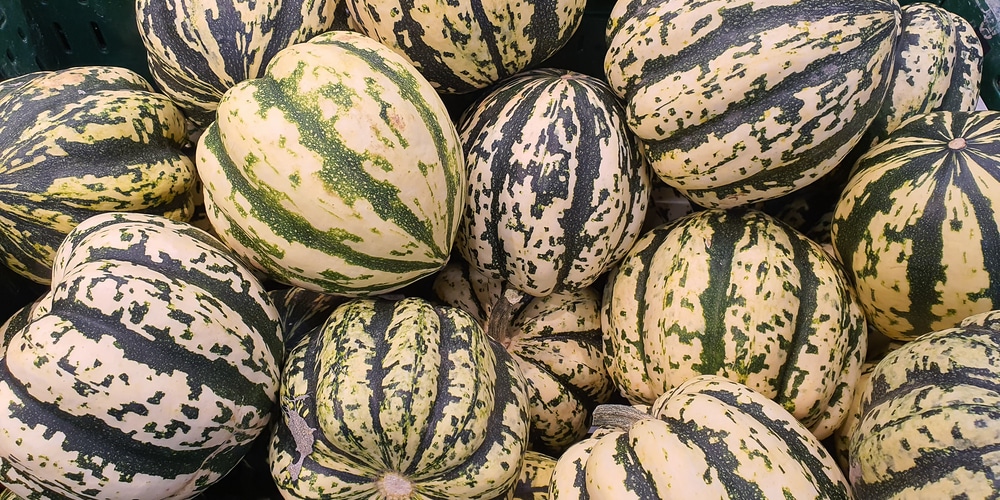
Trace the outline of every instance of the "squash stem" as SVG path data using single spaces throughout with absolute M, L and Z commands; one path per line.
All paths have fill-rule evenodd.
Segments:
M 636 423 L 641 420 L 650 419 L 654 418 L 652 415 L 633 406 L 613 404 L 600 404 L 593 409 L 592 416 L 592 423 L 594 427 L 619 429 L 627 431 Z
M 502 292 L 492 306 L 487 324 L 487 333 L 505 348 L 509 348 L 511 341 L 510 329 L 515 309 L 515 305 L 519 304 L 524 297 L 523 293 L 513 288 L 509 288 L 505 285 Z

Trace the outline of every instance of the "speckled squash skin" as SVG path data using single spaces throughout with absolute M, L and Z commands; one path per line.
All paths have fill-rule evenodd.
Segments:
M 18 273 L 38 283 L 48 284 L 55 251 L 70 230 L 91 216 L 110 211 L 144 212 L 186 221 L 194 214 L 196 182 L 195 166 L 184 150 L 187 139 L 183 113 L 168 97 L 156 92 L 138 73 L 122 68 L 106 66 L 87 66 L 56 71 L 31 73 L 0 82 L 0 223 L 0 246 L 5 264 Z
M 370 38 L 352 31 L 331 31 L 285 49 L 274 58 L 262 78 L 244 81 L 227 91 L 218 108 L 218 118 L 199 139 L 197 157 L 207 217 L 221 239 L 240 256 L 278 282 L 322 292 L 350 296 L 367 296 L 399 289 L 438 270 L 448 260 L 465 203 L 466 175 L 458 133 L 440 97 L 406 60 Z
M 607 427 L 601 426 L 592 436 L 577 443 L 558 458 L 550 483 L 549 498 L 555 500 L 594 498 L 624 499 L 685 498 L 781 499 L 800 498 L 848 500 L 854 496 L 844 475 L 816 437 L 778 404 L 744 385 L 715 375 L 703 375 L 691 379 L 659 397 L 646 410 L 635 409 L 623 420 Z
M 96 498 L 183 499 L 198 495 L 234 468 L 271 421 L 284 351 L 276 309 L 257 278 L 220 243 L 193 226 L 154 215 L 113 212 L 94 216 L 73 229 L 56 253 L 51 290 L 4 325 L 6 346 L 0 361 L 0 483 L 21 498 Z
M 336 307 L 317 334 L 305 337 L 290 350 L 282 375 L 279 403 L 282 414 L 271 438 L 269 460 L 272 476 L 285 498 L 357 498 L 364 497 L 445 499 L 450 498 L 490 499 L 509 497 L 519 477 L 528 439 L 527 389 L 525 379 L 503 347 L 489 339 L 474 318 L 458 308 L 435 305 L 421 298 L 356 298 Z
M 764 212 L 746 209 L 714 209 L 693 213 L 645 233 L 608 278 L 603 298 L 606 365 L 621 392 L 632 404 L 648 404 L 668 390 L 699 374 L 716 374 L 746 385 L 778 402 L 822 440 L 831 434 L 845 418 L 868 346 L 865 317 L 842 266 L 817 243 Z
M 395 0 L 345 0 L 354 28 L 391 48 L 409 60 L 441 94 L 461 94 L 476 91 L 532 67 L 538 66 L 564 46 L 577 30 L 583 17 L 587 0 L 537 0 L 529 1 L 500 0 L 430 1 L 414 2 Z

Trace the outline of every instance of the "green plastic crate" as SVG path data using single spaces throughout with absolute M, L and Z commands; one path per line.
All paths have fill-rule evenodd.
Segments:
M 140 37 L 136 21 L 134 0 L 3 0 L 0 4 L 0 80 L 35 71 L 61 69 L 75 66 L 98 65 L 121 66 L 135 71 L 150 80 L 145 48 Z

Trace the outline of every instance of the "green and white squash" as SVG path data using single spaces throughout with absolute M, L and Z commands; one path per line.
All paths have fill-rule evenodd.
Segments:
M 194 497 L 231 470 L 269 424 L 276 399 L 284 349 L 276 310 L 257 278 L 216 240 L 189 224 L 147 214 L 105 213 L 86 220 L 69 233 L 55 256 L 51 291 L 7 323 L 14 329 L 0 359 L 0 484 L 23 498 L 77 498 L 181 499 Z
M 1000 437 L 1000 339 L 997 310 L 966 318 L 961 326 L 925 334 L 889 353 L 873 370 L 867 390 L 860 396 L 861 416 L 850 440 L 850 481 L 859 498 L 885 499 L 932 498 L 993 498 L 997 495 L 1000 473 L 1000 463 L 996 458 Z
M 605 367 L 601 325 L 601 296 L 593 287 L 555 293 L 542 297 L 534 297 L 514 292 L 513 303 L 508 298 L 512 290 L 499 281 L 490 279 L 460 259 L 455 259 L 438 272 L 432 285 L 435 295 L 446 304 L 469 312 L 486 328 L 487 334 L 504 346 L 527 381 L 529 398 L 530 438 L 533 449 L 555 455 L 585 436 L 590 426 L 590 414 L 594 407 L 609 400 L 616 388 Z
M 267 64 L 282 49 L 292 44 L 302 42 L 332 28 L 336 19 L 337 7 L 343 3 L 336 0 L 258 0 L 253 2 L 230 0 L 136 0 L 135 7 L 139 31 L 147 52 L 150 70 L 156 85 L 181 108 L 197 128 L 204 128 L 213 120 L 218 103 L 225 91 L 241 81 L 262 77 Z
M 861 406 L 862 396 L 867 389 L 871 379 L 871 375 L 878 363 L 891 351 L 903 346 L 906 342 L 892 341 L 876 332 L 870 332 L 868 351 L 861 373 L 855 386 L 851 404 L 846 416 L 841 424 L 830 437 L 830 448 L 842 470 L 846 473 L 849 469 L 850 444 L 851 436 L 857 427 L 861 417 Z
M 317 335 L 306 337 L 290 350 L 282 377 L 280 403 L 283 414 L 272 437 L 269 459 L 272 476 L 286 498 L 365 498 L 490 499 L 508 497 L 521 473 L 528 436 L 526 381 L 501 345 L 491 341 L 473 317 L 458 308 L 434 305 L 421 298 L 378 298 L 355 298 L 337 307 Z
M 186 221 L 193 215 L 196 176 L 194 164 L 182 149 L 187 141 L 183 113 L 165 96 L 156 92 L 139 74 L 123 68 L 94 66 L 32 73 L 0 82 L 0 246 L 6 266 L 37 283 L 48 283 L 56 249 L 71 229 L 94 214 L 115 211 L 151 213 Z
M 860 158 L 836 208 L 830 233 L 837 256 L 849 272 L 871 326 L 895 340 L 911 340 L 922 334 L 956 326 L 965 316 L 1000 308 L 1000 224 L 995 213 L 1000 194 L 1000 111 L 958 112 L 941 111 L 914 116 Z
M 496 85 L 462 115 L 458 126 L 465 154 L 470 184 L 465 212 L 455 245 L 463 258 L 483 273 L 532 296 L 542 296 L 558 291 L 588 287 L 624 254 L 640 234 L 650 196 L 650 175 L 634 137 L 624 124 L 624 111 L 609 88 L 597 78 L 566 70 L 544 68 L 523 72 Z
M 606 365 L 621 392 L 632 404 L 649 404 L 663 393 L 700 374 L 716 374 L 739 382 L 772 399 L 796 417 L 820 439 L 828 437 L 841 423 L 849 406 L 867 347 L 867 330 L 863 314 L 842 267 L 817 244 L 785 224 L 759 211 L 742 209 L 714 209 L 697 212 L 647 232 L 609 276 L 603 298 Z
M 901 6 L 901 36 L 895 52 L 895 61 L 887 95 L 861 146 L 868 147 L 882 140 L 905 120 L 915 115 L 935 111 L 967 112 L 975 110 L 979 94 L 983 63 L 983 48 L 972 26 L 968 21 L 938 5 L 927 2 L 919 2 Z
M 626 406 L 607 412 L 608 421 L 599 423 L 602 428 L 594 437 L 579 442 L 559 457 L 550 484 L 551 500 L 601 498 L 620 500 L 668 498 L 799 499 L 851 499 L 852 492 L 843 474 L 818 440 L 781 406 L 743 385 L 715 375 L 704 375 L 692 379 L 657 398 L 647 412 Z
M 550 481 L 556 465 L 556 459 L 539 452 L 530 450 L 525 453 L 523 466 L 520 478 L 515 487 L 511 500 L 547 500 Z
M 203 182 L 206 214 L 221 240 L 275 281 L 331 294 L 362 296 L 398 289 L 436 271 L 448 260 L 464 207 L 467 182 L 461 146 L 456 128 L 439 96 L 406 60 L 372 39 L 352 31 L 331 31 L 282 50 L 271 62 L 263 78 L 245 81 L 228 90 L 219 104 L 217 119 L 200 138 L 197 151 L 198 172 Z
M 861 0 L 843 3 L 814 0 L 767 2 L 748 0 L 711 0 L 697 3 L 684 0 L 621 0 L 612 9 L 607 31 L 608 49 L 604 65 L 609 84 L 625 103 L 628 125 L 640 139 L 652 168 L 663 180 L 700 205 L 712 208 L 742 206 L 784 195 L 808 185 L 835 167 L 859 140 L 877 112 L 886 94 L 900 27 L 900 8 L 895 0 Z
M 462 94 L 479 90 L 528 68 L 535 67 L 554 54 L 567 43 L 580 25 L 587 0 L 498 0 L 438 1 L 422 3 L 397 0 L 346 0 L 355 29 L 390 47 L 408 59 L 438 91 L 444 94 Z
M 304 336 L 311 335 L 322 326 L 335 308 L 347 300 L 346 298 L 305 289 L 300 287 L 292 287 L 268 291 L 268 295 L 278 311 L 284 335 L 285 346 L 290 349 L 299 343 Z

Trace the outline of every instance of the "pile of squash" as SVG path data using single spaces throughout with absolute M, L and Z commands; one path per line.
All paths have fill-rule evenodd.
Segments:
M 162 499 L 205 498 L 737 498 L 986 498 L 1000 489 L 1000 226 L 992 202 L 1000 199 L 1000 113 L 977 107 L 984 54 L 972 24 L 934 4 L 891 0 L 706 0 L 396 2 L 391 0 L 135 0 L 136 24 L 148 54 L 149 81 L 123 66 L 81 66 L 31 73 L 0 81 L 0 290 L 5 296 L 0 370 L 0 498 Z

